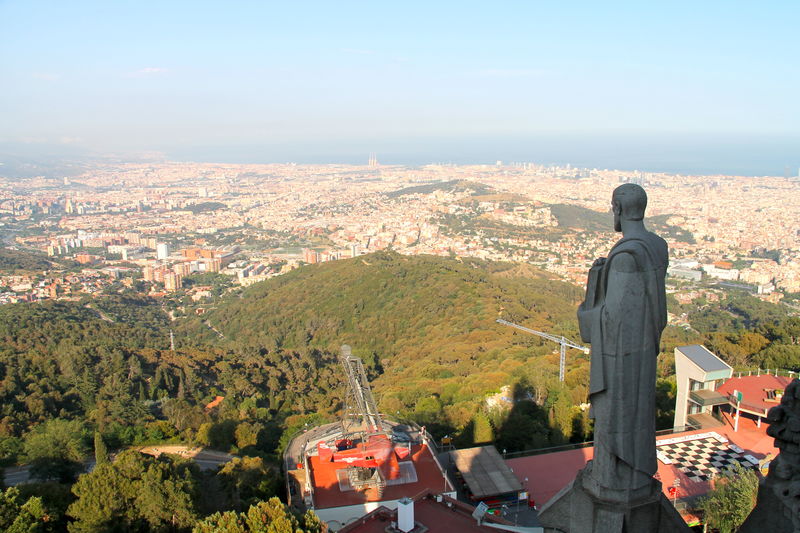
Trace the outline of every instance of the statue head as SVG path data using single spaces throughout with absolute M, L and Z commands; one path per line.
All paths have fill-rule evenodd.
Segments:
M 613 191 L 612 198 L 612 209 L 614 216 L 614 228 L 617 232 L 622 231 L 622 220 L 633 221 L 643 221 L 645 211 L 647 204 L 647 197 L 646 193 L 642 187 L 638 185 L 630 183 L 626 183 L 618 187 Z

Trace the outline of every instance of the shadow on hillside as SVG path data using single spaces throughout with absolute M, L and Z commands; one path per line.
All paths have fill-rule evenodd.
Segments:
M 534 402 L 529 396 L 529 390 L 524 384 L 518 383 L 512 388 L 512 395 L 513 403 L 505 419 L 497 422 L 495 444 L 500 452 L 505 453 L 549 447 L 566 443 L 568 439 L 560 429 L 551 425 L 551 416 L 548 410 Z
M 582 442 L 591 438 L 591 432 L 587 413 L 577 412 L 569 402 L 559 407 L 554 399 L 560 394 L 569 394 L 565 389 L 551 392 L 551 398 L 542 406 L 533 401 L 530 392 L 530 386 L 523 382 L 515 385 L 512 390 L 510 408 L 493 410 L 486 415 L 479 411 L 454 439 L 454 445 L 458 448 L 494 444 L 500 453 L 508 453 L 538 449 L 578 442 Z

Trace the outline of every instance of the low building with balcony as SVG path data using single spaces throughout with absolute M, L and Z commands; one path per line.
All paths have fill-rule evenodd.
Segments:
M 676 405 L 674 423 L 674 428 L 682 428 L 689 426 L 704 428 L 720 426 L 722 422 L 715 415 L 715 407 L 729 404 L 728 397 L 716 390 L 724 383 L 732 377 L 733 369 L 703 345 L 689 345 L 674 348 L 677 385 Z

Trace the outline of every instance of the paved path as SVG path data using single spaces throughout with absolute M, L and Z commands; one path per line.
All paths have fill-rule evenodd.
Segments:
M 227 453 L 209 449 L 179 445 L 158 445 L 134 448 L 143 453 L 157 457 L 164 453 L 176 455 L 193 460 L 203 470 L 214 470 L 220 465 L 228 462 L 237 456 Z M 6 486 L 12 486 L 32 482 L 29 471 L 29 466 L 23 465 L 21 466 L 5 468 L 3 472 L 3 481 Z M 91 472 L 95 464 L 94 457 L 84 463 L 86 472 Z
M 28 482 L 30 478 L 29 473 L 29 466 L 21 466 L 19 467 L 13 467 L 5 468 L 3 473 L 4 477 L 3 481 L 6 486 L 13 486 Z
M 228 462 L 237 457 L 227 453 L 209 449 L 179 445 L 156 445 L 138 448 L 140 452 L 158 457 L 163 453 L 176 455 L 190 459 L 199 465 L 201 469 L 206 470 L 214 469 L 218 466 Z

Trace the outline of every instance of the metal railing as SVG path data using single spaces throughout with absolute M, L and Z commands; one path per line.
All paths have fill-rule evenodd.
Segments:
M 562 445 L 558 446 L 510 452 L 505 453 L 501 452 L 501 456 L 505 459 L 538 455 L 571 450 L 580 449 L 593 446 L 594 441 L 585 441 L 585 442 Z M 685 426 L 656 431 L 656 437 L 700 429 L 702 428 L 692 425 L 685 425 Z
M 760 416 L 766 417 L 769 409 L 762 406 L 748 402 L 744 400 L 739 401 L 738 399 L 732 395 L 728 395 L 728 401 L 731 406 L 743 410 L 754 413 Z M 778 405 L 779 401 L 774 404 Z
M 771 375 L 778 377 L 785 376 L 791 379 L 800 378 L 800 372 L 781 369 L 763 369 L 757 368 L 759 369 L 734 372 L 733 375 L 737 378 L 753 376 Z

